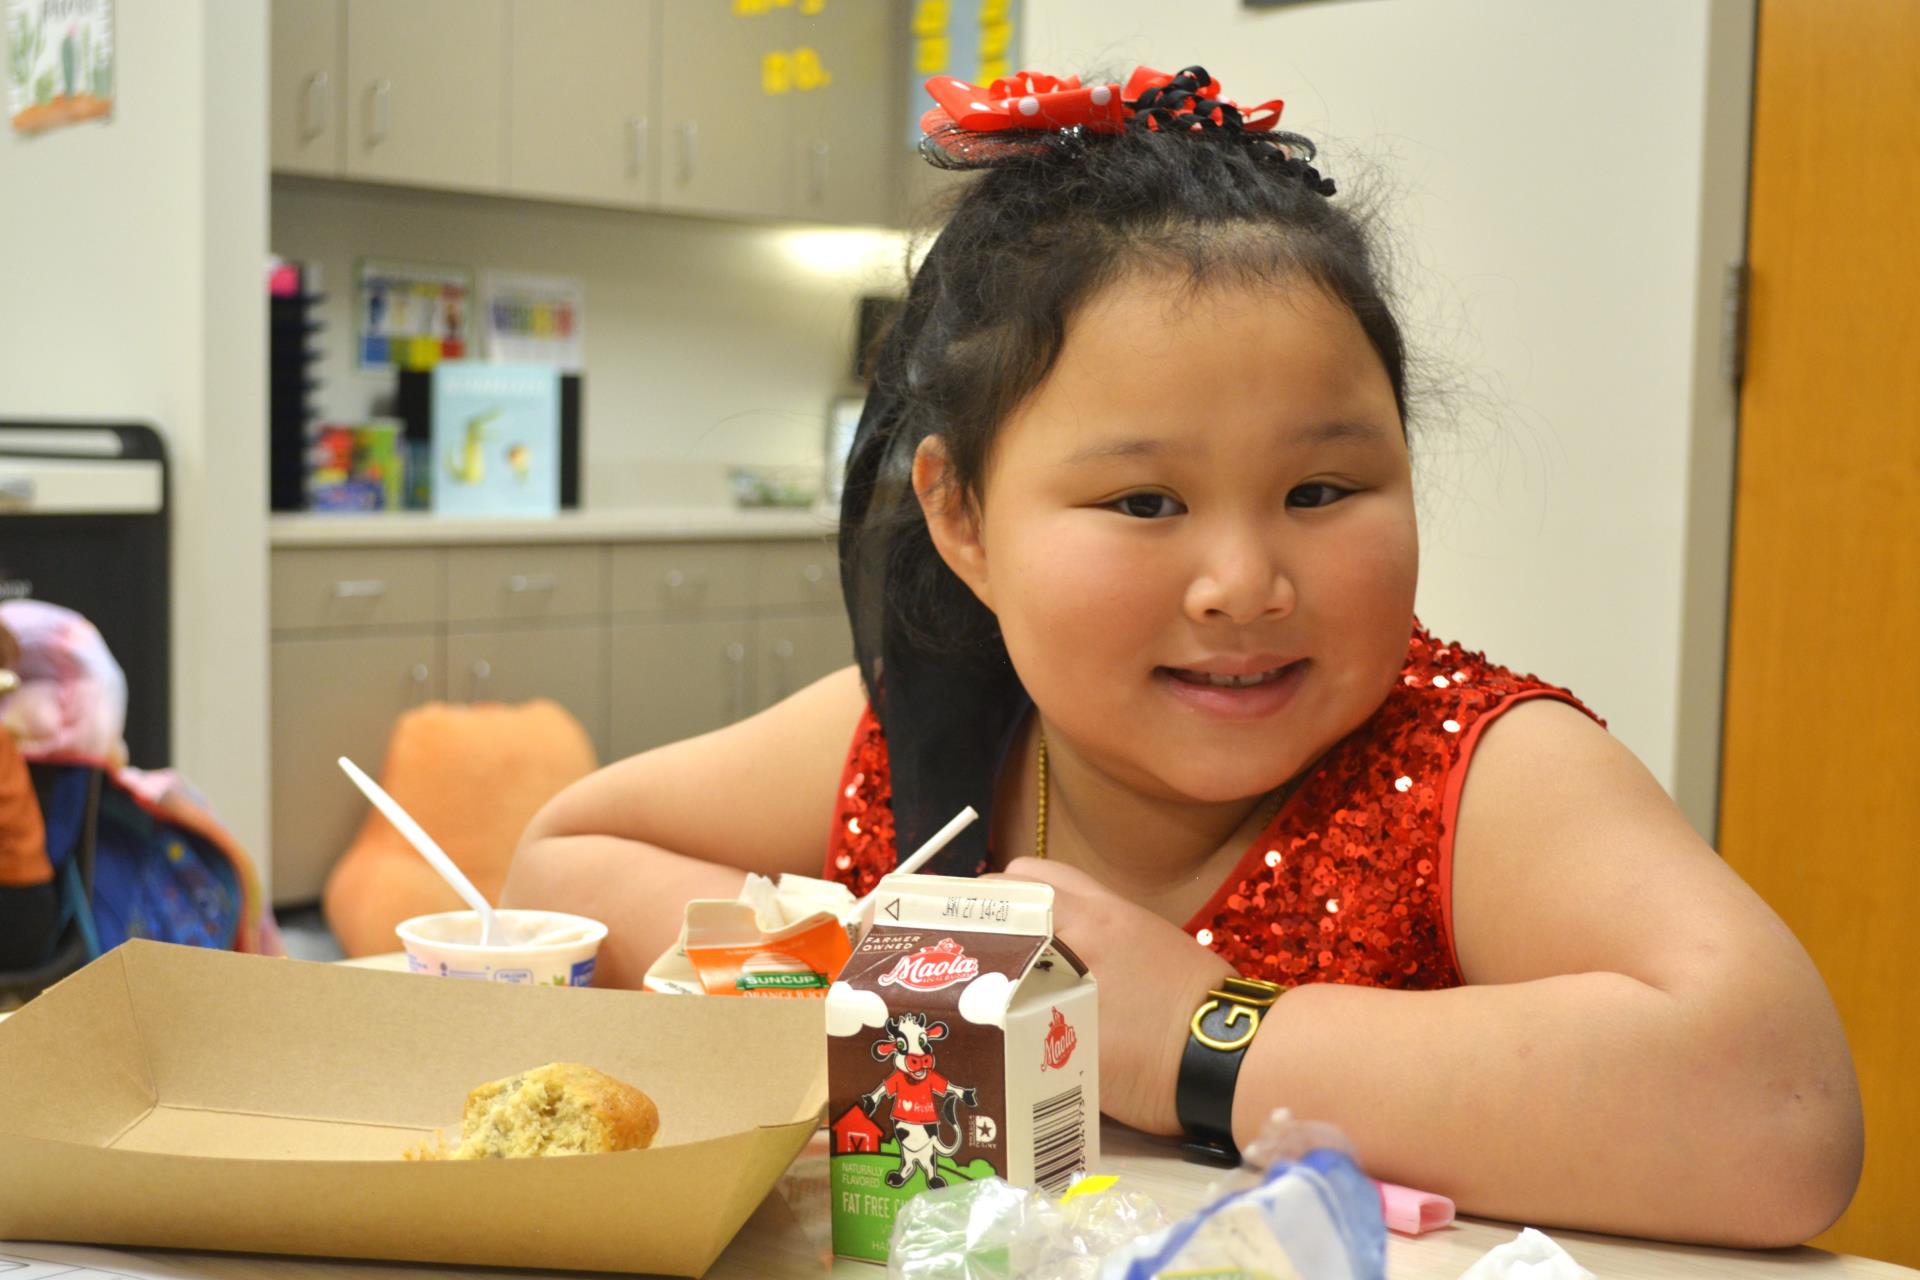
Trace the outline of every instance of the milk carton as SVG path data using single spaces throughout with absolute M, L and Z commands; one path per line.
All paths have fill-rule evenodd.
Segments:
M 898 1205 L 924 1190 L 989 1176 L 1058 1193 L 1098 1156 L 1099 1118 L 1097 1006 L 1094 982 L 1074 956 L 1052 937 L 1052 888 L 1035 883 L 893 874 L 875 890 L 873 922 L 826 995 L 834 1248 L 839 1255 L 884 1262 Z

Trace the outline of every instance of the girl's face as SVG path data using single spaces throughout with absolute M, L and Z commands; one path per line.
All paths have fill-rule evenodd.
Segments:
M 1313 286 L 1224 286 L 1194 292 L 1163 277 L 1140 276 L 1108 288 L 1074 317 L 1054 370 L 1005 423 L 992 449 L 977 517 L 932 522 L 942 553 L 996 615 L 1015 669 L 1049 723 L 1089 763 L 1137 792 L 1178 800 L 1221 802 L 1261 794 L 1295 775 L 1378 708 L 1401 669 L 1412 623 L 1418 552 L 1408 453 L 1388 376 L 1351 312 Z

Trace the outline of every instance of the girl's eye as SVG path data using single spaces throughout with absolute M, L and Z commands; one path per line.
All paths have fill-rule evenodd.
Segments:
M 1158 519 L 1184 512 L 1185 507 L 1169 495 L 1151 492 L 1139 492 L 1122 497 L 1109 505 L 1129 516 L 1145 519 Z
M 1288 496 L 1288 505 L 1311 509 L 1331 505 L 1351 495 L 1352 491 L 1327 483 L 1313 483 L 1296 487 Z

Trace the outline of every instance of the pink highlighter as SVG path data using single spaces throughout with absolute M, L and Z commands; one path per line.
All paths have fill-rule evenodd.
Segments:
M 1374 1180 L 1380 1195 L 1385 1225 L 1392 1231 L 1415 1236 L 1448 1225 L 1455 1218 L 1455 1206 L 1449 1198 L 1395 1184 Z

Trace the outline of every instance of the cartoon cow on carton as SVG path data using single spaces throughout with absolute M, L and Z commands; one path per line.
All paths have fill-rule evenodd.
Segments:
M 928 1022 L 924 1013 L 907 1012 L 888 1017 L 883 1027 L 887 1038 L 875 1041 L 870 1050 L 876 1062 L 892 1062 L 894 1069 L 878 1086 L 857 1100 L 863 1112 L 875 1119 L 883 1099 L 891 1099 L 891 1118 L 902 1164 L 885 1176 L 889 1187 L 903 1188 L 918 1170 L 925 1174 L 928 1188 L 944 1187 L 947 1181 L 937 1170 L 937 1158 L 954 1156 L 961 1144 L 957 1105 L 976 1106 L 977 1094 L 975 1088 L 956 1085 L 933 1070 L 934 1058 L 930 1043 L 946 1038 L 948 1028 L 943 1021 Z M 941 1128 L 951 1128 L 952 1142 L 941 1141 Z

